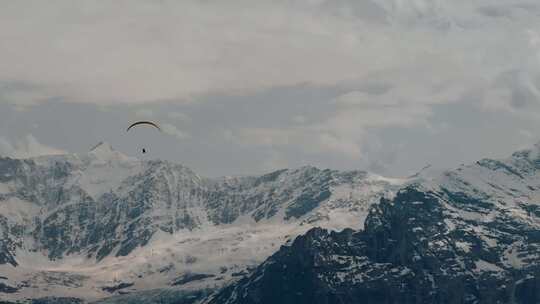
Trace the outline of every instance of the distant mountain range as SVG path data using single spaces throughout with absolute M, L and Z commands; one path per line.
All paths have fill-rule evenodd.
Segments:
M 540 148 L 531 149 L 514 153 L 510 158 L 502 160 L 485 159 L 447 172 L 432 180 L 420 181 L 405 186 L 392 198 L 382 198 L 379 204 L 372 205 L 362 231 L 347 229 L 341 232 L 331 232 L 317 227 L 299 237 L 289 246 L 283 246 L 248 276 L 222 290 L 208 302 L 213 304 L 284 303 L 397 303 L 403 304 L 414 303 L 540 303 Z
M 187 298 L 201 298 L 235 282 L 248 274 L 281 246 L 314 227 L 340 230 L 349 227 L 360 229 L 371 205 L 378 202 L 381 197 L 388 196 L 410 181 L 406 179 L 390 179 L 362 171 L 343 172 L 306 167 L 281 170 L 261 176 L 241 177 L 203 178 L 184 166 L 164 161 L 143 161 L 125 156 L 106 143 L 100 143 L 87 154 L 59 155 L 25 159 L 0 158 L 0 300 L 12 301 L 52 297 L 50 301 L 94 301 L 113 296 L 128 300 L 130 294 L 137 293 L 139 301 L 143 294 L 174 299 L 187 292 Z
M 500 160 L 486 159 L 428 178 L 421 172 L 406 179 L 392 179 L 361 171 L 343 172 L 306 167 L 282 170 L 261 176 L 243 177 L 203 178 L 184 166 L 164 161 L 142 161 L 125 156 L 103 142 L 87 154 L 18 159 L 0 158 L 0 303 L 202 303 L 210 304 L 337 303 L 467 303 L 540 303 L 540 146 L 514 153 L 510 158 Z

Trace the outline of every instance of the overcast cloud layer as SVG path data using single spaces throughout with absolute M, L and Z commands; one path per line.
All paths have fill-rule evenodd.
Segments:
M 483 156 L 498 157 L 539 140 L 540 114 L 540 4 L 536 1 L 514 0 L 403 1 L 399 0 L 275 1 L 53 1 L 2 1 L 0 5 L 0 154 L 25 156 L 66 150 L 80 152 L 103 138 L 121 150 L 136 153 L 138 147 L 147 137 L 127 137 L 122 132 L 129 121 L 139 118 L 153 118 L 161 123 L 166 135 L 158 139 L 150 133 L 154 156 L 183 162 L 208 175 L 256 173 L 284 167 L 311 164 L 323 167 L 367 169 L 390 175 L 409 174 L 429 163 L 441 166 L 452 166 Z

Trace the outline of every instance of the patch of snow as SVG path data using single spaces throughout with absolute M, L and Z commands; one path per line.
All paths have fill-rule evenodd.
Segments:
M 456 241 L 455 244 L 456 247 L 467 253 L 470 252 L 471 248 L 471 244 L 466 242 Z
M 519 249 L 521 244 L 519 242 L 515 244 L 514 244 L 504 251 L 504 259 L 507 265 L 512 267 L 516 269 L 518 269 L 522 268 L 522 267 L 527 264 L 519 257 Z
M 31 217 L 39 212 L 40 207 L 32 203 L 27 201 L 21 200 L 18 198 L 14 197 L 0 202 L 0 214 L 6 217 L 11 221 L 20 223 L 31 220 Z
M 447 229 L 451 231 L 456 229 L 456 227 L 455 223 L 451 220 L 447 218 L 445 218 L 444 221 L 445 225 L 449 228 Z
M 479 260 L 475 261 L 475 271 L 481 272 L 485 271 L 498 272 L 503 272 L 504 270 L 498 266 L 494 264 L 487 262 L 483 260 Z
M 384 177 L 376 174 L 370 173 L 368 175 L 368 180 L 386 182 L 392 185 L 403 185 L 407 183 L 407 182 L 411 180 L 407 178 L 394 178 Z
M 0 183 L 0 194 L 7 194 L 11 192 L 10 185 L 7 183 Z

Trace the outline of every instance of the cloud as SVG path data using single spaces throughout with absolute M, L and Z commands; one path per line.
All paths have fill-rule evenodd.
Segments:
M 53 95 L 48 91 L 46 87 L 42 87 L 40 86 L 27 84 L 22 82 L 4 81 L 0 80 L 0 101 L 6 102 L 12 106 L 18 111 L 25 111 L 30 107 L 39 104 L 39 103 L 53 99 Z
M 486 6 L 484 1 L 407 1 L 385 0 L 351 1 L 269 1 L 265 2 L 233 1 L 110 1 L 75 4 L 68 0 L 57 0 L 52 3 L 35 1 L 3 2 L 0 6 L 0 81 L 16 81 L 35 87 L 31 96 L 7 96 L 16 103 L 61 98 L 69 102 L 124 103 L 157 102 L 167 100 L 186 102 L 201 94 L 218 93 L 239 93 L 273 87 L 309 83 L 316 85 L 334 85 L 342 83 L 360 83 L 376 77 L 413 82 L 420 86 L 431 75 L 441 84 L 452 83 L 468 88 L 479 85 L 487 90 L 491 80 L 506 69 L 524 69 L 534 61 L 538 64 L 538 35 L 532 30 L 540 25 L 537 15 L 540 8 L 524 0 L 511 0 Z M 535 66 L 530 73 L 538 73 Z
M 167 113 L 167 116 L 172 119 L 182 122 L 190 122 L 191 120 L 189 116 L 181 112 L 174 111 L 172 112 Z
M 22 111 L 32 108 L 44 112 L 49 101 L 98 104 L 98 121 L 114 115 L 130 121 L 135 116 L 154 119 L 162 125 L 164 132 L 181 140 L 190 139 L 190 144 L 214 142 L 216 153 L 234 155 L 238 162 L 227 161 L 228 167 L 260 165 L 267 168 L 307 161 L 324 165 L 347 167 L 361 163 L 383 171 L 391 161 L 397 166 L 414 166 L 398 154 L 403 148 L 423 162 L 426 157 L 438 158 L 461 157 L 454 152 L 439 156 L 428 155 L 453 139 L 489 136 L 494 129 L 482 129 L 482 124 L 498 126 L 497 134 L 508 129 L 507 147 L 516 128 L 535 132 L 530 121 L 540 121 L 540 6 L 529 0 L 486 1 L 482 0 L 431 1 L 373 0 L 312 0 L 251 2 L 243 0 L 222 1 L 120 0 L 75 4 L 68 0 L 56 0 L 51 2 L 30 1 L 0 2 L 0 102 Z M 213 170 L 220 165 L 207 160 L 215 157 L 209 151 L 202 163 Z M 87 128 L 102 135 L 104 128 L 94 128 L 92 121 Z M 11 114 L 5 114 L 4 125 L 9 126 Z M 26 123 L 18 133 L 27 134 Z M 129 117 L 122 116 L 114 111 L 126 112 Z M 194 159 L 204 159 L 197 151 Z M 494 150 L 495 144 L 483 150 Z
M 141 109 L 138 109 L 135 113 L 135 114 L 137 117 L 146 118 L 150 118 L 154 116 L 154 112 L 150 109 L 145 108 Z
M 305 124 L 307 122 L 307 118 L 303 115 L 295 115 L 292 119 L 293 122 L 296 123 L 301 124 Z
M 366 147 L 367 143 L 373 145 L 373 138 L 367 135 L 373 129 L 396 127 L 429 126 L 428 118 L 431 114 L 431 104 L 449 102 L 460 97 L 462 93 L 461 89 L 450 86 L 444 89 L 438 88 L 436 93 L 432 92 L 432 88 L 427 80 L 424 87 L 410 85 L 394 86 L 375 93 L 369 90 L 361 89 L 346 92 L 328 101 L 333 106 L 331 112 L 326 113 L 322 119 L 308 119 L 304 117 L 300 120 L 293 118 L 289 124 L 278 127 L 250 127 L 242 128 L 236 133 L 230 137 L 242 144 L 276 148 L 286 147 L 299 150 L 304 153 L 335 154 L 354 160 L 359 160 L 366 157 L 365 151 L 374 147 Z M 407 99 L 408 94 L 415 95 L 414 100 Z
M 535 79 L 534 75 L 521 70 L 512 70 L 500 74 L 492 84 L 490 89 L 485 91 L 480 99 L 481 101 L 480 105 L 482 109 L 491 112 L 503 111 L 512 113 L 519 116 L 537 119 L 540 118 L 540 74 Z
M 33 135 L 29 134 L 29 135 L 15 141 L 15 143 L 12 143 L 4 137 L 0 137 L 0 155 L 15 158 L 28 158 L 45 155 L 55 155 L 66 154 L 67 152 L 63 150 L 51 147 L 40 143 Z
M 167 134 L 176 137 L 176 138 L 181 140 L 189 138 L 189 134 L 180 130 L 175 126 L 171 124 L 166 123 L 161 125 L 161 129 Z

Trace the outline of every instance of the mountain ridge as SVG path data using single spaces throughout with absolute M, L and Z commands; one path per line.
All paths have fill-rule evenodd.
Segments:
M 187 283 L 179 288 L 205 289 L 209 286 L 219 286 L 238 279 L 237 273 L 245 273 L 291 238 L 315 226 L 337 229 L 360 224 L 359 218 L 366 217 L 369 206 L 381 196 L 390 193 L 406 180 L 388 179 L 362 171 L 341 171 L 311 167 L 280 170 L 259 176 L 211 178 L 201 177 L 184 165 L 158 160 L 135 160 L 115 151 L 107 143 L 102 143 L 86 154 L 59 155 L 25 159 L 0 158 L 0 237 L 2 245 L 0 252 L 0 271 L 13 272 L 8 281 L 19 289 L 10 298 L 32 296 L 29 286 L 48 286 L 49 292 L 41 291 L 38 296 L 61 295 L 96 299 L 108 295 L 107 289 L 114 293 L 162 287 L 189 273 L 196 273 L 201 279 Z M 73 291 L 67 292 L 59 282 L 58 271 L 73 279 Z M 121 290 L 108 287 L 118 285 L 118 277 L 123 277 L 126 288 Z M 126 269 L 118 269 L 119 265 L 131 265 Z
M 141 296 L 145 302 L 186 300 L 190 303 L 232 304 L 265 303 L 451 303 L 538 303 L 540 287 L 540 161 L 539 144 L 530 149 L 518 151 L 504 159 L 483 159 L 428 178 L 429 174 L 422 173 L 410 179 L 389 179 L 363 171 L 340 171 L 310 167 L 280 170 L 259 176 L 203 178 L 184 166 L 164 161 L 132 161 L 120 157 L 90 158 L 82 156 L 57 156 L 26 160 L 0 159 L 0 227 L 2 242 L 0 272 L 9 274 L 2 284 L 10 292 L 1 294 L 9 299 L 44 298 L 52 295 L 93 301 L 116 295 L 102 303 L 114 303 Z M 130 173 L 110 190 L 108 170 Z M 47 244 L 47 250 L 29 246 L 29 236 Z M 15 214 L 18 222 L 5 215 L 7 205 L 18 208 L 7 210 Z M 31 214 L 42 216 L 37 221 Z M 105 153 L 114 153 L 105 146 Z
M 539 144 L 531 149 L 515 152 L 508 158 L 499 160 L 485 159 L 447 171 L 432 180 L 424 180 L 406 185 L 391 198 L 381 198 L 380 203 L 372 205 L 361 231 L 347 229 L 341 232 L 331 232 L 315 227 L 297 239 L 289 246 L 283 246 L 248 276 L 225 288 L 207 302 L 213 304 L 298 303 L 534 303 L 540 303 L 540 162 Z

